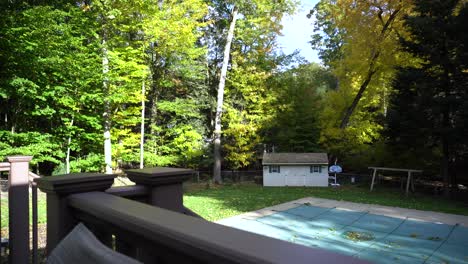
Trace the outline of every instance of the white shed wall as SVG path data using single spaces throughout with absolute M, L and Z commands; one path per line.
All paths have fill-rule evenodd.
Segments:
M 320 173 L 317 172 L 313 173 L 310 172 L 310 165 L 280 165 L 280 173 L 269 172 L 269 166 L 265 165 L 263 168 L 263 185 L 266 186 L 328 186 L 328 166 L 322 166 L 322 172 Z

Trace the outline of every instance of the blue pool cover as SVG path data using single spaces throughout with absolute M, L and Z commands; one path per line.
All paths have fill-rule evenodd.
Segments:
M 279 239 L 308 246 L 329 250 L 378 263 L 463 263 L 468 264 L 468 228 L 458 225 L 451 225 L 418 221 L 409 219 L 403 219 L 371 214 L 367 212 L 342 210 L 334 208 L 325 208 L 306 205 L 302 205 L 295 208 L 255 219 L 233 218 L 220 221 L 221 224 Z

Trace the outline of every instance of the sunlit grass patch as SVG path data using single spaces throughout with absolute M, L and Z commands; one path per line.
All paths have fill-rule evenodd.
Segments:
M 439 196 L 434 196 L 419 194 L 411 194 L 407 197 L 399 189 L 379 187 L 370 193 L 368 185 L 359 186 L 355 185 L 344 185 L 339 188 L 317 187 L 265 187 L 253 184 L 232 184 L 234 185 L 216 186 L 204 185 L 198 188 L 188 188 L 187 192 L 184 196 L 184 204 L 208 220 L 213 221 L 243 213 L 256 210 L 263 208 L 306 197 L 313 197 L 369 204 L 374 204 L 429 211 L 435 211 L 456 214 L 468 215 L 468 208 L 459 202 L 445 199 Z

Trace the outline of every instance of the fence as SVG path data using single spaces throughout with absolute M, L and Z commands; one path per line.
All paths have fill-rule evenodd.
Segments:
M 257 181 L 261 183 L 261 180 L 257 179 L 263 177 L 263 170 L 224 170 L 220 172 L 224 183 L 228 183 L 232 182 L 236 183 Z M 339 183 L 347 183 L 345 184 L 354 183 L 365 183 L 370 182 L 371 177 L 369 174 L 349 173 L 337 173 L 337 179 Z M 195 171 L 192 175 L 192 182 L 202 182 L 212 180 L 212 171 L 205 170 L 207 171 Z
M 247 182 L 254 181 L 255 177 L 262 176 L 263 171 L 261 170 L 248 170 L 244 171 L 234 170 L 222 170 L 221 172 L 221 176 L 224 182 Z M 192 175 L 192 181 L 194 182 L 198 182 L 210 180 L 213 178 L 212 175 L 212 171 L 195 171 Z
M 8 263 L 27 263 L 31 260 L 34 264 L 38 262 L 38 232 L 37 193 L 37 187 L 33 180 L 40 177 L 29 171 L 29 163 L 32 158 L 31 156 L 12 156 L 7 158 L 9 162 L 4 162 L 0 163 L 0 173 L 8 173 L 8 182 L 2 182 L 1 192 L 7 191 L 8 203 L 1 203 L 0 209 L 7 204 L 8 208 L 8 223 L 0 223 L 0 226 L 8 226 L 8 238 L 1 237 L 1 251 L 0 249 L 1 258 L 8 258 Z M 29 199 L 31 191 L 32 205 L 31 211 L 32 229 L 32 242 L 30 232 L 29 211 L 30 203 Z M 0 199 L 4 196 L 0 193 Z M 30 247 L 32 244 L 32 252 Z

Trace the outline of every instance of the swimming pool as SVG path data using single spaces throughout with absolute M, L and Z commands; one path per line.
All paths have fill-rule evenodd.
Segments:
M 468 263 L 468 228 L 457 224 L 453 225 L 440 223 L 426 222 L 405 218 L 398 218 L 369 213 L 365 211 L 347 210 L 314 206 L 306 203 L 293 208 L 256 218 L 232 218 L 219 221 L 221 224 L 263 235 L 304 245 L 333 251 L 378 263 Z

